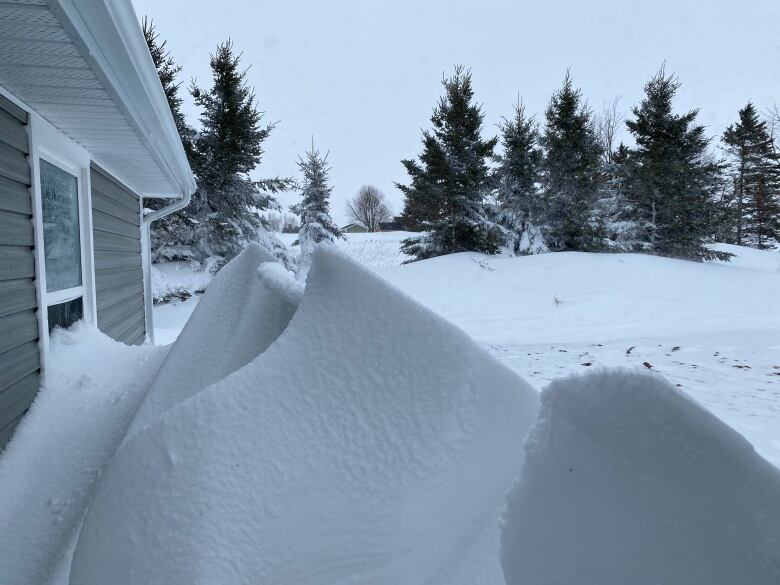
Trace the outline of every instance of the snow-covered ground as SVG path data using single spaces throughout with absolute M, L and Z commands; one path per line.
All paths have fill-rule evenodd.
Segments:
M 249 582 L 350 585 L 377 584 L 595 585 L 607 582 L 776 585 L 780 580 L 780 476 L 779 455 L 780 283 L 774 253 L 730 249 L 739 255 L 732 264 L 699 264 L 638 255 L 558 254 L 520 258 L 460 254 L 402 266 L 374 265 L 370 271 L 327 249 L 316 253 L 307 288 L 255 246 L 216 275 L 203 296 L 157 308 L 158 325 L 178 343 L 169 347 L 126 347 L 85 326 L 54 335 L 48 380 L 0 461 L 0 581 L 21 585 Z M 540 388 L 556 378 L 541 397 L 523 378 Z M 388 247 L 390 236 L 364 247 Z M 382 251 L 364 251 L 364 257 L 377 259 Z
M 730 263 L 703 264 L 642 255 L 563 253 L 515 258 L 460 254 L 399 266 L 405 259 L 397 249 L 406 232 L 351 234 L 338 246 L 353 258 L 376 271 L 405 292 L 465 330 L 485 348 L 540 389 L 558 377 L 606 366 L 648 369 L 660 373 L 753 442 L 760 453 L 780 467 L 780 251 L 763 251 L 723 244 L 716 248 L 735 254 Z M 189 315 L 197 298 L 184 303 L 156 307 L 158 341 L 171 340 Z
M 92 498 L 97 480 L 122 440 L 135 413 L 144 398 L 146 390 L 168 352 L 169 347 L 131 347 L 114 341 L 93 328 L 78 323 L 72 330 L 54 332 L 51 342 L 50 375 L 0 459 L 0 583 L 4 585 L 64 585 L 68 583 L 70 557 L 84 513 Z
M 164 262 L 152 265 L 152 295 L 156 302 L 166 299 L 182 296 L 186 297 L 203 292 L 212 278 L 211 272 L 204 270 L 193 271 L 189 262 Z

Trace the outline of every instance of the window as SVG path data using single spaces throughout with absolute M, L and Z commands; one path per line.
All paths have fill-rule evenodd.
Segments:
M 58 304 L 49 305 L 47 309 L 48 321 L 48 328 L 50 334 L 55 327 L 67 328 L 83 318 L 83 305 L 82 296 L 78 298 Z
M 48 293 L 73 289 L 82 286 L 81 254 L 79 214 L 78 181 L 76 177 L 42 159 L 40 159 L 40 174 L 46 281 L 46 288 Z

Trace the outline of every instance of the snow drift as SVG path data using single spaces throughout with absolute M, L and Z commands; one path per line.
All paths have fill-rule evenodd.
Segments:
M 698 584 L 717 585 L 772 585 L 780 583 L 780 472 L 755 453 L 750 443 L 661 378 L 617 371 L 554 382 L 543 394 L 539 419 L 526 443 L 526 461 L 522 476 L 509 497 L 502 542 L 502 563 L 508 585 L 601 585 L 611 583 L 682 585 Z
M 68 331 L 56 330 L 51 337 L 50 366 L 45 383 L 0 458 L 0 585 L 41 585 L 61 578 L 62 567 L 68 568 L 69 560 L 81 522 L 94 493 L 96 481 L 118 447 L 154 376 L 167 352 L 168 347 L 128 346 L 113 340 L 93 327 L 81 323 Z
M 257 273 L 265 263 L 285 273 L 284 267 L 266 250 L 256 244 L 250 244 L 246 250 L 223 268 L 215 277 L 184 328 L 154 380 L 130 428 L 130 436 L 161 413 L 243 366 L 265 350 L 286 327 L 295 311 L 298 300 L 296 296 L 273 284 L 284 277 L 276 273 L 275 280 L 259 278 Z
M 265 297 L 271 293 L 295 298 L 295 286 L 281 282 L 275 270 L 263 270 L 245 293 L 215 279 L 155 382 L 135 433 L 118 452 L 104 476 L 88 514 L 74 556 L 71 579 L 80 585 L 239 583 L 354 584 L 501 583 L 498 520 L 505 493 L 521 468 L 523 453 L 519 446 L 536 416 L 538 394 L 519 377 L 485 353 L 467 335 L 333 250 L 317 250 L 300 305 L 284 331 L 278 335 L 293 307 L 282 303 L 278 320 L 269 323 Z M 251 308 L 239 318 L 234 305 Z M 250 253 L 234 262 L 255 262 Z M 242 332 L 232 341 L 236 325 Z M 204 387 L 231 371 L 225 379 Z

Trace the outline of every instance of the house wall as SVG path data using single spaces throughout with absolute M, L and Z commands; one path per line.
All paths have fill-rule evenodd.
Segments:
M 90 172 L 92 200 L 92 213 L 97 321 L 97 327 L 116 340 L 132 345 L 143 343 L 146 334 L 142 263 L 140 198 L 104 171 L 93 165 Z
M 40 361 L 38 342 L 39 333 L 37 313 L 38 307 L 35 280 L 34 238 L 32 218 L 31 175 L 28 157 L 30 150 L 27 130 L 28 114 L 0 94 L 0 449 L 6 443 L 19 420 L 31 403 L 39 387 Z

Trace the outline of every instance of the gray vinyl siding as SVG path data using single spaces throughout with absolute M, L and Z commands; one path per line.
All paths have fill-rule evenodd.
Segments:
M 28 118 L 26 112 L 0 95 L 0 449 L 6 444 L 21 417 L 26 412 L 38 391 L 40 376 L 40 357 L 38 343 L 37 299 L 35 281 L 34 242 L 32 218 L 31 175 L 28 157 L 29 141 L 26 126 Z
M 97 325 L 104 332 L 116 340 L 132 345 L 142 343 L 146 334 L 141 247 L 140 202 L 138 197 L 102 170 L 92 166 L 91 172 L 92 213 L 97 315 Z

